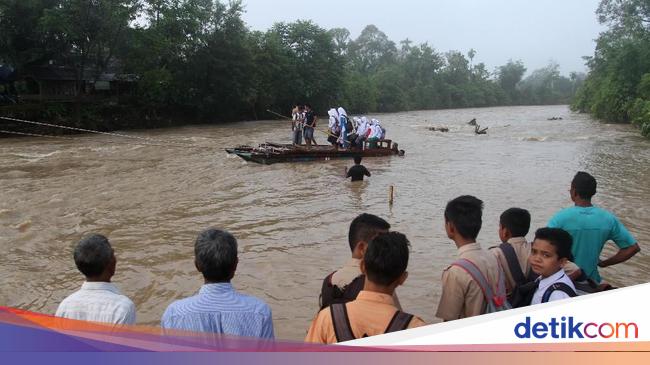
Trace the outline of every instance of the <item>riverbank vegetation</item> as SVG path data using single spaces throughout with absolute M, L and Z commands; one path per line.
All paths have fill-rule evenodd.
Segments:
M 584 84 L 578 91 L 572 106 L 574 110 L 590 113 L 600 119 L 611 122 L 631 122 L 639 126 L 643 135 L 650 137 L 650 0 L 604 0 L 600 3 L 597 13 L 599 21 L 609 28 L 598 37 L 595 54 L 588 58 L 589 73 Z
M 127 0 L 99 1 L 73 0 L 5 0 L 0 5 L 0 64 L 14 73 L 0 89 L 12 102 L 23 103 L 22 94 L 37 94 L 39 113 L 58 116 L 62 121 L 74 115 L 72 123 L 87 125 L 89 120 L 98 129 L 137 127 L 168 123 L 177 116 L 187 122 L 210 122 L 268 118 L 267 109 L 287 112 L 293 102 L 309 102 L 322 114 L 329 106 L 344 105 L 351 113 L 393 112 L 402 110 L 569 103 L 585 76 L 577 73 L 562 77 L 555 62 L 526 76 L 526 66 L 520 61 L 512 60 L 492 71 L 476 59 L 476 52 L 440 51 L 428 44 L 416 44 L 407 39 L 396 43 L 374 25 L 368 25 L 355 40 L 346 28 L 324 29 L 312 21 L 277 23 L 265 32 L 250 30 L 241 18 L 245 7 L 241 1 L 222 2 L 207 0 Z M 25 108 L 7 107 L 5 102 L 4 111 L 13 110 L 14 115 L 26 115 Z

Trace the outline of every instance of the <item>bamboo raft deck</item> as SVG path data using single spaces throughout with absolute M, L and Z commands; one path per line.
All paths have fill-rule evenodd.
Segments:
M 268 142 L 255 147 L 244 145 L 232 148 L 225 148 L 227 153 L 236 155 L 247 161 L 263 164 L 270 164 L 284 162 L 295 162 L 319 160 L 328 160 L 338 158 L 352 158 L 357 156 L 366 157 L 374 157 L 398 155 L 404 155 L 404 150 L 400 151 L 397 144 L 389 140 L 382 140 L 377 142 L 377 146 L 373 148 L 368 148 L 366 144 L 363 149 L 359 148 L 336 148 L 330 145 L 321 145 L 308 147 L 304 145 L 280 144 Z

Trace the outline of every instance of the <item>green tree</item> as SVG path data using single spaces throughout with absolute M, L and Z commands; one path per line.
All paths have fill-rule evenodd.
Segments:
M 575 110 L 592 113 L 595 117 L 614 122 L 624 122 L 633 121 L 639 124 L 644 132 L 650 120 L 646 123 L 644 114 L 646 100 L 640 87 L 643 83 L 644 75 L 650 72 L 650 2 L 641 0 L 602 0 L 598 8 L 597 13 L 600 22 L 610 28 L 601 34 L 597 40 L 597 46 L 593 57 L 588 58 L 589 74 L 577 93 L 572 106 Z
M 31 65 L 38 65 L 64 57 L 65 53 L 65 45 L 62 39 L 55 34 L 42 20 L 43 16 L 46 11 L 54 9 L 60 5 L 61 0 L 2 0 L 0 4 L 0 63 L 5 62 L 20 70 Z
M 92 69 L 92 75 L 96 78 L 105 70 L 113 58 L 115 50 L 123 40 L 130 22 L 135 19 L 140 5 L 137 0 L 90 1 L 84 0 L 62 0 L 58 6 L 46 10 L 42 20 L 45 26 L 66 42 L 68 48 L 66 62 L 76 67 L 79 82 L 88 66 Z
M 276 23 L 270 31 L 276 34 L 283 47 L 289 50 L 291 56 L 292 78 L 292 93 L 291 97 L 294 101 L 311 102 L 317 111 L 325 111 L 330 105 L 334 105 L 341 95 L 344 68 L 342 58 L 337 53 L 334 42 L 328 32 L 310 21 L 299 21 L 292 23 Z
M 526 70 L 523 63 L 520 60 L 516 61 L 509 60 L 507 64 L 499 67 L 497 71 L 497 77 L 499 85 L 500 85 L 507 97 L 508 102 L 515 104 L 520 101 L 520 95 L 517 89 L 517 86 L 521 80 Z
M 362 31 L 358 38 L 349 44 L 349 52 L 352 58 L 354 66 L 358 71 L 365 73 L 373 73 L 378 71 L 382 66 L 386 66 L 394 64 L 397 56 L 397 49 L 394 42 L 390 40 L 387 36 L 374 25 L 368 25 Z

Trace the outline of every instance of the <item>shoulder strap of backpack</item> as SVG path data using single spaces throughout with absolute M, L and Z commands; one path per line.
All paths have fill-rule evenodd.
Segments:
M 332 318 L 332 321 L 337 341 L 338 342 L 350 341 L 355 339 L 354 335 L 352 331 L 345 303 L 337 303 L 330 306 L 330 310 Z
M 550 297 L 554 291 L 559 290 L 565 293 L 570 297 L 576 297 L 577 295 L 576 293 L 571 287 L 564 283 L 560 282 L 556 282 L 547 288 L 543 295 L 541 303 L 545 303 L 549 301 Z
M 395 314 L 391 320 L 384 333 L 389 333 L 403 330 L 407 329 L 411 321 L 414 316 L 412 315 L 398 310 Z
M 362 291 L 365 284 L 365 275 L 358 275 L 353 281 L 346 285 L 343 291 L 343 295 L 345 299 L 354 300 L 358 295 L 360 291 Z
M 483 274 L 480 270 L 474 263 L 469 260 L 465 259 L 460 259 L 451 264 L 453 266 L 457 266 L 465 270 L 473 279 L 479 286 L 483 292 L 486 302 L 489 302 L 494 296 L 493 291 L 487 280 Z
M 333 293 L 335 289 L 332 285 L 331 281 L 333 274 L 337 272 L 335 271 L 327 276 L 323 281 L 321 289 L 321 292 L 319 296 L 319 305 L 321 309 L 323 309 L 331 304 L 333 299 L 334 295 Z
M 524 283 L 526 279 L 522 270 L 520 266 L 519 261 L 513 248 L 511 244 L 507 243 L 503 243 L 497 247 L 499 247 L 505 256 L 508 267 L 512 276 L 515 281 L 516 285 L 520 285 Z
M 540 276 L 532 271 L 532 268 L 529 268 L 528 273 L 527 271 L 526 279 L 528 282 L 533 281 L 534 281 Z

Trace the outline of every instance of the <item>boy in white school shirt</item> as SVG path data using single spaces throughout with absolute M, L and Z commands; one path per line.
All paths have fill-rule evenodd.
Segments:
M 575 287 L 572 281 L 565 273 L 563 267 L 567 262 L 573 260 L 571 250 L 572 242 L 572 238 L 570 234 L 562 229 L 554 228 L 541 228 L 536 231 L 529 259 L 530 266 L 534 273 L 540 275 L 537 279 L 537 288 L 532 299 L 531 304 L 538 304 L 550 301 L 559 300 L 576 296 Z

